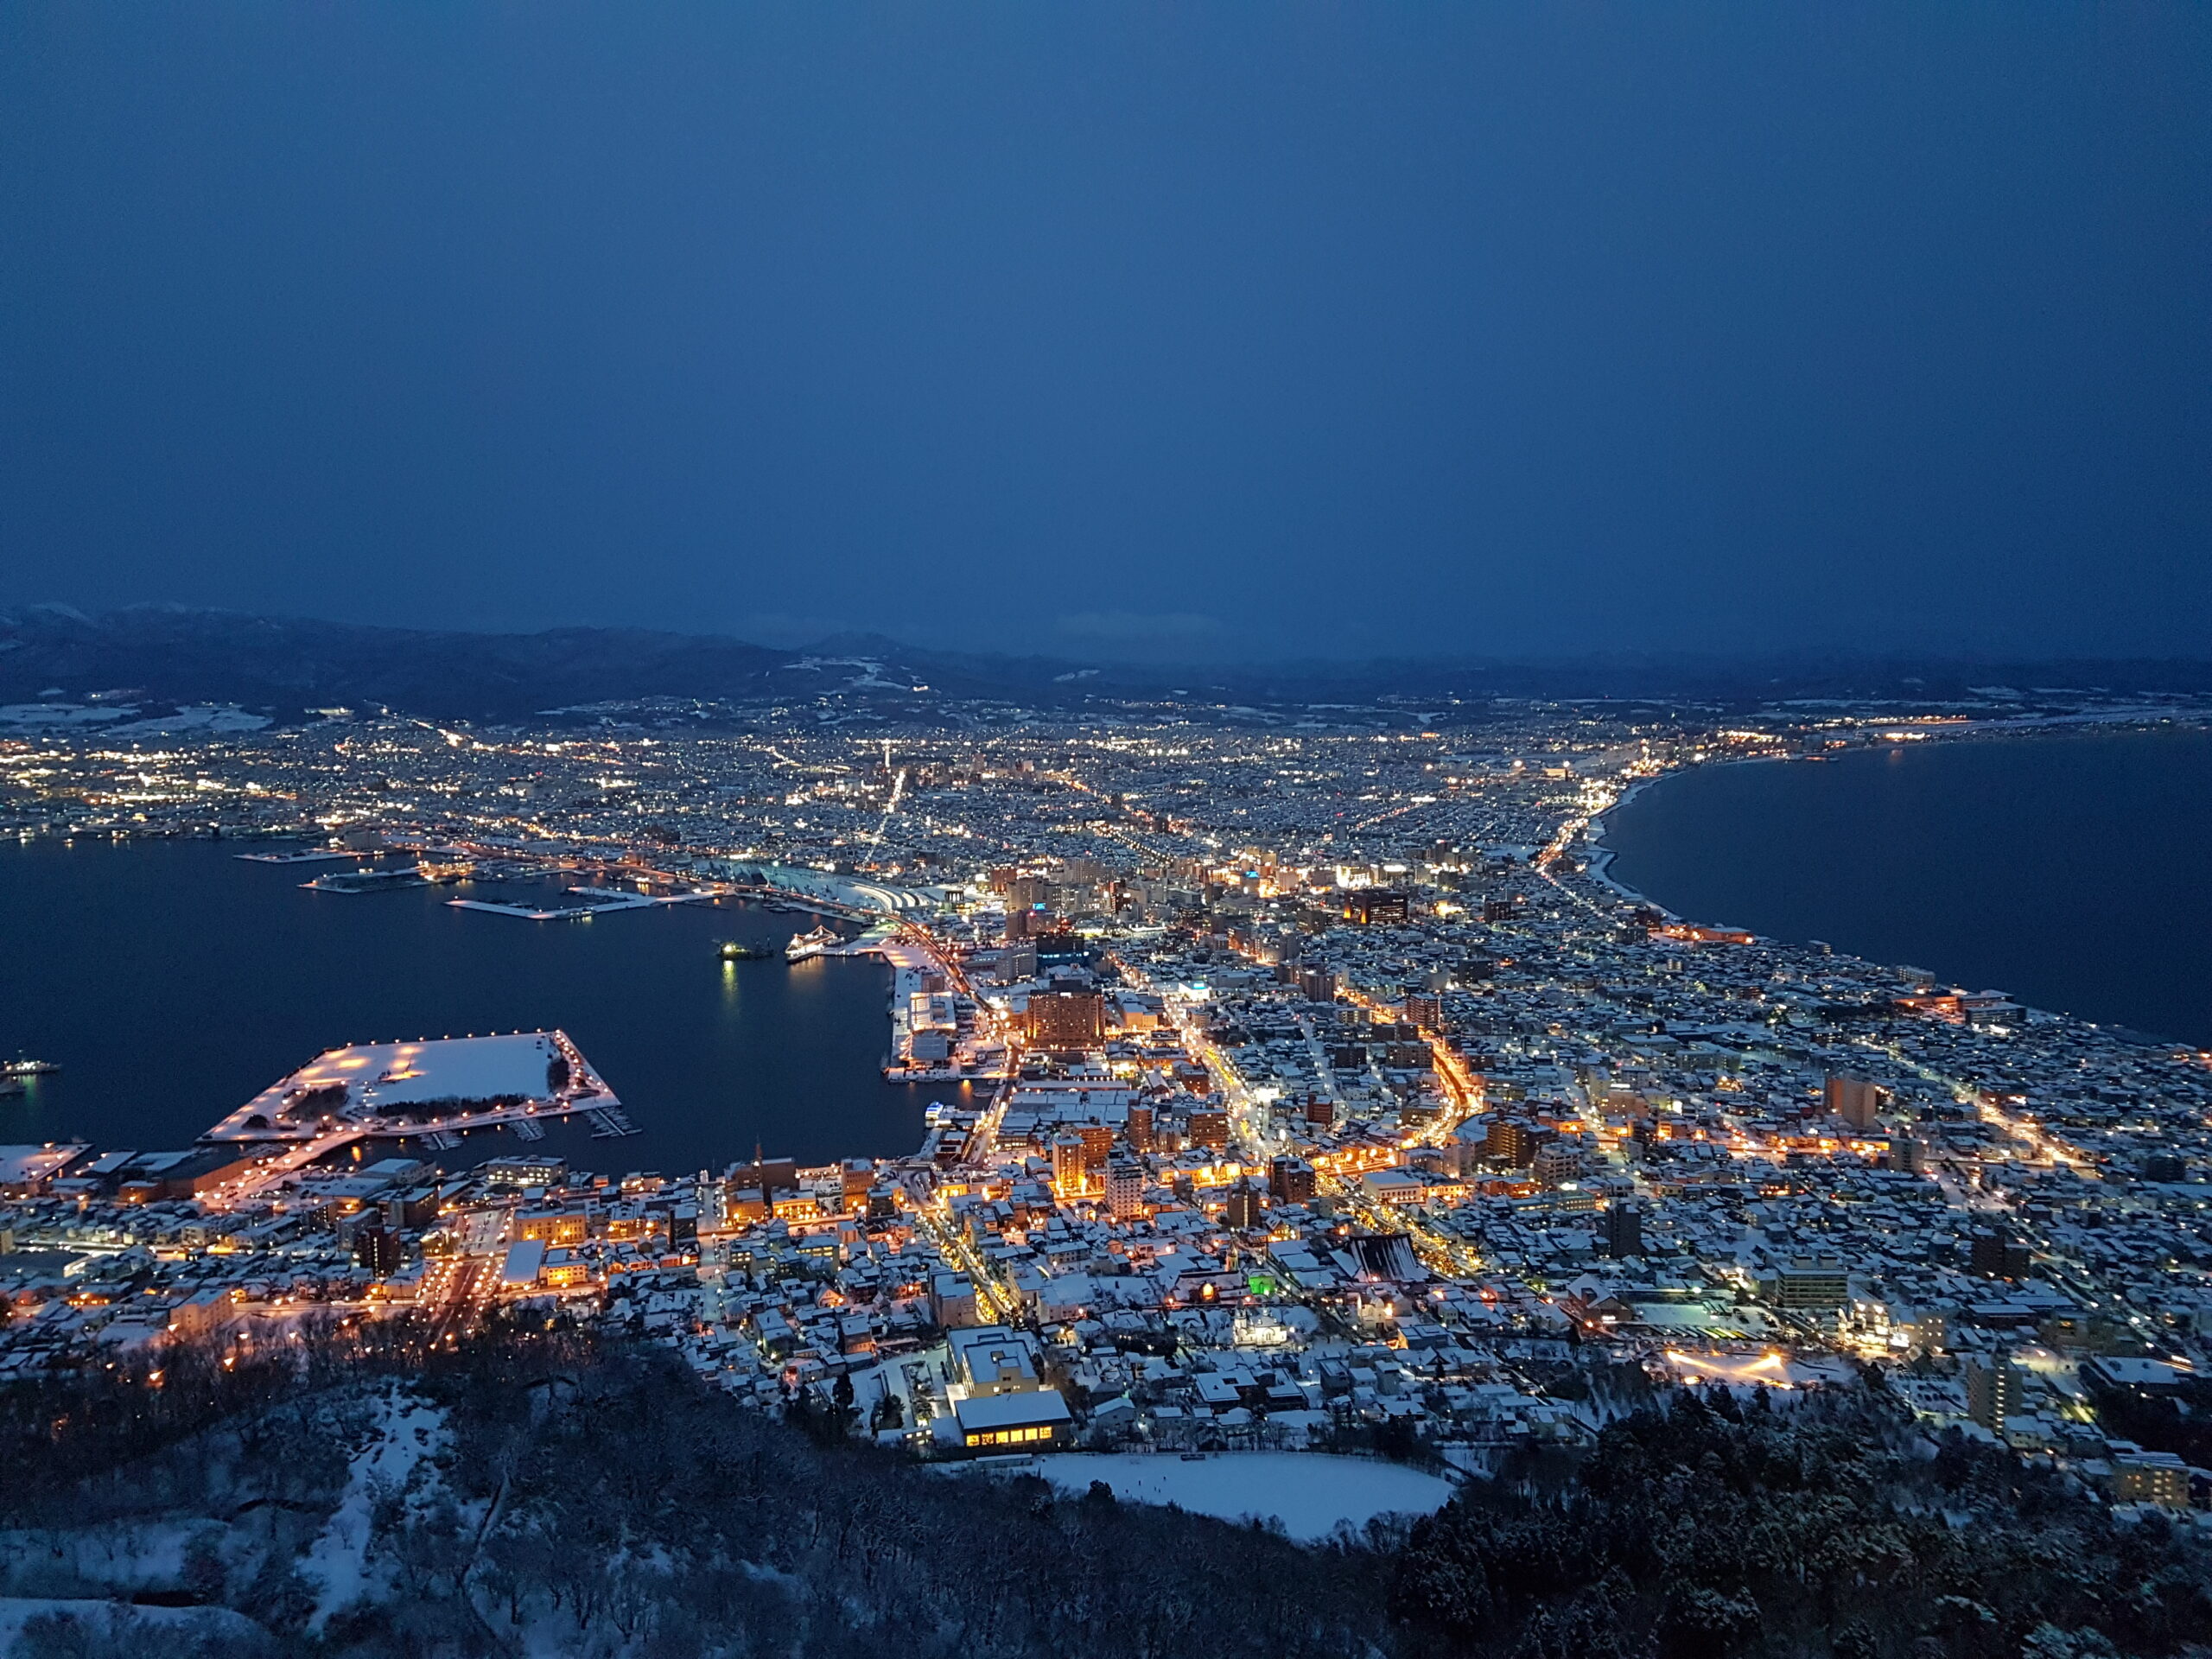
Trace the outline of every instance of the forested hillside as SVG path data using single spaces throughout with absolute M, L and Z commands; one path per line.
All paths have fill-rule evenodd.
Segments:
M 225 1370 L 211 1355 L 173 1354 L 157 1385 L 123 1371 L 0 1395 L 0 1588 L 25 1659 L 130 1654 L 419 1656 L 499 1654 L 1068 1656 L 1072 1659 L 1278 1659 L 1283 1656 L 1846 1656 L 2171 1654 L 2212 1640 L 2212 1559 L 2193 1533 L 2158 1518 L 2120 1523 L 2083 1492 L 1993 1447 L 1927 1440 L 1875 1390 L 1780 1410 L 1687 1396 L 1618 1421 L 1588 1453 L 1527 1456 L 1428 1520 L 1308 1548 L 1262 1529 L 1052 1491 L 1040 1480 L 918 1468 L 854 1444 L 819 1413 L 791 1424 L 748 1414 L 648 1351 L 574 1329 L 508 1328 L 435 1362 L 333 1338 L 276 1363 Z

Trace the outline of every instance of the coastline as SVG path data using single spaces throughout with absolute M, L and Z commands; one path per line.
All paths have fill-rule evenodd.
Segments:
M 206 837 L 139 836 L 120 842 L 1 842 L 0 912 L 41 946 L 0 971 L 1 1055 L 21 1050 L 62 1063 L 65 1071 L 25 1096 L 0 1099 L 9 1142 L 77 1137 L 114 1147 L 182 1147 L 279 1077 L 346 1041 L 561 1027 L 614 1086 L 643 1135 L 634 1141 L 575 1143 L 639 1166 L 683 1170 L 749 1154 L 756 1139 L 808 1160 L 849 1153 L 899 1156 L 913 1148 L 935 1083 L 882 1077 L 892 970 L 880 961 L 825 963 L 822 972 L 795 978 L 780 962 L 722 966 L 714 949 L 731 935 L 780 955 L 792 921 L 750 905 L 645 905 L 574 927 L 543 928 L 450 907 L 434 888 L 318 904 L 284 867 L 233 860 L 232 849 Z M 165 1055 L 200 1052 L 207 1001 L 232 1014 L 220 1059 L 174 1077 Z M 125 974 L 142 998 L 123 1029 L 89 992 L 115 983 Z M 262 995 L 248 995 L 274 959 L 257 939 L 282 946 L 284 968 Z M 481 1130 L 465 1142 L 475 1157 L 493 1155 Z
M 1699 760 L 1637 779 L 1585 829 L 1586 874 L 1609 892 L 1675 921 L 1728 916 L 1778 943 L 1824 944 L 1834 954 L 1880 965 L 1921 962 L 1947 983 L 1999 985 L 2040 1017 L 2061 1014 L 2161 1045 L 2208 1046 L 2185 1010 L 2106 944 L 2060 960 L 2022 937 L 2022 918 L 2056 905 L 2075 922 L 2074 940 L 2100 938 L 2098 912 L 2142 902 L 2141 882 L 2083 876 L 2066 850 L 2106 845 L 2126 833 L 2082 815 L 2082 801 L 2141 802 L 2148 817 L 2188 821 L 2158 803 L 2203 775 L 2199 747 L 2212 719 L 2118 710 L 1991 722 L 1916 733 L 1916 741 L 1863 743 L 1823 753 L 1764 754 Z M 1622 877 L 1616 813 L 1650 785 L 1697 769 L 1813 760 L 1836 761 L 1866 789 L 1797 784 L 1703 801 L 1645 849 L 1656 862 L 1641 878 L 1670 883 L 1688 904 L 1680 912 Z M 1996 754 L 2033 739 L 2044 754 L 2080 760 L 1943 762 L 1942 772 L 1919 770 L 1908 757 L 1948 749 Z M 1992 869 L 2014 874 L 1982 881 L 1958 855 L 1974 847 Z M 2196 958 L 2177 941 L 2157 949 L 2181 965 Z M 2179 964 L 2163 971 L 2166 983 L 2190 982 L 2190 970 Z M 2000 822 L 2010 838 L 1986 838 Z
M 2149 735 L 2163 728 L 2182 731 L 2212 731 L 2212 715 L 2183 715 L 2172 709 L 2140 707 L 1971 721 L 1959 727 L 1916 732 L 1913 742 L 1953 747 L 1980 741 L 1993 743 L 2017 737 L 2068 734 L 2069 731 L 2105 736 L 2130 729 Z M 1588 853 L 1586 874 L 1623 899 L 1655 909 L 1672 921 L 1683 918 L 1656 899 L 1620 880 L 1611 871 L 1620 850 L 1605 843 L 1611 817 L 1656 785 L 1710 769 L 1837 760 L 1855 754 L 1906 748 L 1912 745 L 1889 741 L 1851 747 L 1833 756 L 1801 753 L 1747 755 L 1700 760 L 1674 766 L 1654 776 L 1638 779 L 1585 827 L 1582 838 Z
M 1619 850 L 1605 843 L 1612 815 L 1657 785 L 1707 770 L 1758 765 L 1783 764 L 1826 757 L 1784 754 L 1745 756 L 1695 761 L 1674 766 L 1653 776 L 1638 779 L 1603 811 L 1592 817 L 1584 828 L 1581 839 L 1589 854 L 1585 870 L 1594 880 L 1625 899 L 1656 911 L 1671 922 L 1684 918 L 1651 896 L 1625 884 L 1611 873 Z

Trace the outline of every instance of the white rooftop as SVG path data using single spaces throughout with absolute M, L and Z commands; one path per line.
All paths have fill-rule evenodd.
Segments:
M 562 1032 L 540 1031 L 489 1036 L 357 1045 L 329 1051 L 260 1093 L 211 1134 L 233 1129 L 257 1114 L 275 1126 L 287 1102 L 313 1090 L 343 1084 L 346 1098 L 325 1109 L 326 1115 L 346 1118 L 372 1116 L 413 1104 L 442 1101 L 485 1101 L 508 1096 L 535 1102 L 550 1102 L 557 1094 L 600 1093 L 609 1105 L 615 1102 Z M 569 1084 L 556 1092 L 548 1074 L 556 1055 L 569 1062 Z
M 0 1146 L 0 1184 L 23 1184 L 44 1179 L 87 1150 L 84 1142 L 71 1142 L 56 1144 Z

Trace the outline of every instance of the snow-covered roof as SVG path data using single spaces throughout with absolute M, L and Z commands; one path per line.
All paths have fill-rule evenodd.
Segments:
M 967 1397 L 954 1402 L 955 1414 L 963 1432 L 973 1433 L 1011 1427 L 1071 1423 L 1072 1417 L 1063 1396 L 1055 1389 L 1046 1389 L 988 1395 Z
M 289 1082 L 303 1088 L 339 1082 L 346 1084 L 353 1099 L 370 1108 L 441 1099 L 486 1099 L 507 1094 L 534 1099 L 549 1095 L 548 1068 L 557 1052 L 550 1033 L 528 1033 L 502 1036 L 365 1045 L 329 1052 L 300 1071 Z
M 89 1149 L 83 1142 L 54 1144 L 0 1146 L 0 1185 L 29 1184 L 46 1179 Z
M 211 1134 L 233 1129 L 257 1116 L 273 1126 L 289 1104 L 312 1090 L 342 1085 L 346 1094 L 342 1105 L 334 1100 L 326 1115 L 347 1118 L 372 1116 L 412 1104 L 449 1100 L 469 1102 L 514 1097 L 525 1101 L 548 1102 L 557 1094 L 549 1073 L 556 1056 L 569 1062 L 569 1093 L 605 1090 L 564 1035 L 556 1030 L 476 1037 L 357 1045 L 329 1051 L 257 1096 Z

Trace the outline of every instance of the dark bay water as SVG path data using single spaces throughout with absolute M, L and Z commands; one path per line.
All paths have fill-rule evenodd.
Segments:
M 1616 851 L 1612 876 L 1682 916 L 1798 941 L 1815 938 L 1875 961 L 1912 963 L 1970 988 L 2000 988 L 2034 1005 L 2212 1048 L 2212 733 L 2166 730 L 1900 745 L 1824 761 L 1717 766 L 1664 778 L 1609 816 L 1605 842 Z
M 0 845 L 0 1058 L 23 1052 L 65 1068 L 0 1103 L 0 1143 L 79 1136 L 111 1149 L 181 1147 L 253 1094 L 326 1049 L 349 1042 L 563 1027 L 621 1098 L 641 1134 L 594 1141 L 584 1128 L 551 1127 L 544 1148 L 603 1173 L 651 1167 L 673 1173 L 750 1156 L 755 1145 L 805 1160 L 905 1154 L 918 1145 L 927 1090 L 884 1084 L 877 1069 L 888 1043 L 889 969 L 872 959 L 721 963 L 714 947 L 723 938 L 778 946 L 812 919 L 740 905 L 674 906 L 545 923 L 448 907 L 451 896 L 551 899 L 555 885 L 516 889 L 414 888 L 353 894 L 303 892 L 300 883 L 339 866 L 251 864 L 235 855 L 264 843 L 158 842 Z M 479 1134 L 443 1161 L 466 1164 L 518 1148 L 512 1138 Z

